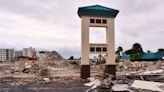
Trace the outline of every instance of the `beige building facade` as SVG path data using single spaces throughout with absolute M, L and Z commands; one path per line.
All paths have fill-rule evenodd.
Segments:
M 23 53 L 22 53 L 24 57 L 26 57 L 32 59 L 36 59 L 36 53 L 35 48 L 30 47 L 28 48 L 23 48 Z
M 81 19 L 81 76 L 82 78 L 86 78 L 90 76 L 90 71 L 89 58 L 89 54 L 94 53 L 102 54 L 106 54 L 106 67 L 104 71 L 107 73 L 109 73 L 115 75 L 115 70 L 116 72 L 115 65 L 115 39 L 114 24 L 114 20 L 116 16 L 119 11 L 117 10 L 116 10 L 102 6 L 98 5 L 93 5 L 95 6 L 91 6 L 83 7 L 79 8 L 78 13 Z M 91 27 L 102 27 L 106 28 L 106 43 L 102 44 L 103 43 L 89 43 L 89 28 Z

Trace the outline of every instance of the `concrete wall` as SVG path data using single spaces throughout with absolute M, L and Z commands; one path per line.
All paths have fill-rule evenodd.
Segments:
M 81 19 L 81 35 L 82 33 L 81 43 L 82 47 L 81 45 L 81 57 L 82 57 L 81 61 L 82 59 L 81 64 L 84 65 L 89 65 L 89 55 L 90 51 L 89 36 L 89 27 L 105 27 L 106 29 L 106 38 L 107 50 L 106 63 L 107 65 L 111 64 L 109 65 L 115 64 L 115 40 L 114 25 L 114 18 L 106 17 L 96 17 L 82 16 Z M 106 24 L 100 23 L 102 24 L 98 23 L 100 24 L 96 23 L 90 23 L 90 19 L 95 19 L 96 22 L 96 19 L 107 20 L 107 23 Z

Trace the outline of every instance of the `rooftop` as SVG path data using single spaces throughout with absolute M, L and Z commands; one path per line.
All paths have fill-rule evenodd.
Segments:
M 95 17 L 93 16 L 100 17 L 114 17 L 115 18 L 119 12 L 119 10 L 114 9 L 106 7 L 99 5 L 93 5 L 93 6 L 79 7 L 78 12 L 79 17 L 84 16 L 92 16 Z

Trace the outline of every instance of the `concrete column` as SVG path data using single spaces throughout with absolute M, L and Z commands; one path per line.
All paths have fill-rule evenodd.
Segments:
M 85 79 L 86 78 L 90 77 L 90 72 L 89 57 L 89 17 L 82 17 L 82 21 L 81 26 L 82 24 L 81 29 L 81 35 L 82 33 L 81 38 L 82 36 L 81 41 L 81 46 L 82 44 L 81 49 L 81 78 Z
M 107 50 L 106 65 L 105 72 L 110 74 L 115 75 L 116 71 L 115 58 L 115 54 L 114 56 L 115 52 L 115 40 L 114 25 L 114 18 L 108 18 L 107 23 L 108 21 L 108 25 L 106 31 L 106 36 Z

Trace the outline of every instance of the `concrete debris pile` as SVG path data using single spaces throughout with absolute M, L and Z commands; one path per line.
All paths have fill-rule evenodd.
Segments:
M 23 61 L 25 62 L 21 61 L 16 61 L 18 62 L 11 62 L 11 65 L 10 63 L 8 64 L 9 63 L 4 64 L 0 64 L 0 68 L 1 70 L 0 74 L 2 74 L 1 78 L 4 78 L 10 76 L 14 78 L 17 78 L 17 76 L 21 76 L 19 77 L 20 79 L 22 75 L 22 79 L 23 78 L 28 76 L 26 76 L 28 73 L 29 77 L 31 77 L 29 76 L 33 77 L 33 75 L 40 76 L 50 75 L 50 73 L 46 74 L 46 73 L 50 71 L 46 68 L 48 67 L 46 67 L 41 64 L 39 64 L 35 63 L 37 64 L 32 64 L 31 61 Z M 43 71 L 46 70 L 48 71 Z
M 111 77 L 102 78 L 100 77 L 93 77 L 87 78 L 91 81 L 89 83 L 85 83 L 84 86 L 89 86 L 90 88 L 85 92 L 164 92 L 164 81 L 163 83 L 161 82 L 146 81 L 142 80 L 138 80 L 130 81 L 132 80 L 128 79 L 128 82 L 124 82 L 127 81 L 127 79 L 124 79 L 121 81 L 116 78 L 115 80 L 115 78 L 111 76 Z
M 50 70 L 47 70 L 49 69 L 42 64 L 29 64 L 25 63 L 25 66 L 22 72 L 25 73 L 38 75 L 36 76 L 41 77 L 50 77 L 51 73 L 50 75 Z
M 1 64 L 0 67 L 1 72 L 0 73 L 1 76 L 0 77 L 4 77 L 2 76 L 6 77 L 4 76 L 12 73 L 12 71 L 11 71 L 13 67 L 11 65 L 7 64 Z
M 7 69 L 10 70 L 12 74 L 13 73 L 17 73 L 22 72 L 25 67 L 24 62 L 16 61 L 18 62 L 13 62 L 11 65 L 10 63 L 11 69 Z
M 89 86 L 90 88 L 86 91 L 89 92 L 96 92 L 94 91 L 98 92 L 102 92 L 103 91 L 99 91 L 104 88 L 109 89 L 108 92 L 110 92 L 111 88 L 112 84 L 113 85 L 112 81 L 113 83 L 113 76 L 109 74 L 104 73 L 102 74 L 101 74 L 97 76 L 88 78 L 88 79 L 90 82 L 89 83 L 85 83 L 84 86 Z
M 130 85 L 128 84 L 123 84 L 123 81 L 119 82 L 121 81 L 119 80 L 115 77 L 109 74 L 104 73 L 98 76 L 88 78 L 89 81 L 90 79 L 90 82 L 89 83 L 85 83 L 84 86 L 89 86 L 90 88 L 85 92 L 131 92 L 130 87 Z
M 50 77 L 50 73 L 48 69 L 46 68 L 41 68 L 39 71 L 39 76 L 48 77 Z
M 47 55 L 47 60 L 52 61 L 50 60 L 55 61 L 65 61 L 65 60 L 58 52 L 54 51 L 50 52 L 48 52 Z
M 38 73 L 38 72 L 41 68 L 39 65 L 35 64 L 33 65 L 29 65 L 25 66 L 25 67 L 22 72 L 24 73 L 28 73 L 33 74 Z
M 4 80 L 4 79 L 8 81 L 18 80 L 17 82 L 24 80 L 30 81 L 37 80 L 42 81 L 49 82 L 57 77 L 65 77 L 74 76 L 78 76 L 79 73 L 76 69 L 72 70 L 70 69 L 72 68 L 68 67 L 68 63 L 66 61 L 60 54 L 55 51 L 51 51 L 53 52 L 48 52 L 44 53 L 44 56 L 47 58 L 44 58 L 44 61 L 39 59 L 40 60 L 29 60 L 25 59 L 20 61 L 10 62 L 4 62 L 0 63 L 0 67 L 1 71 L 0 70 L 1 77 L 0 75 L 0 80 Z M 77 80 L 73 78 L 75 77 L 70 77 L 70 79 L 68 78 L 70 81 L 75 80 Z M 56 80 L 54 80 L 59 82 L 60 78 Z M 66 79 L 61 80 L 62 81 L 66 81 L 67 83 Z
M 142 69 L 142 67 L 140 70 L 132 71 L 133 72 L 124 70 L 120 72 L 118 72 L 118 75 L 120 75 L 130 79 L 131 80 L 137 80 L 135 79 L 144 80 L 151 81 L 160 82 L 164 82 L 164 69 L 162 67 L 164 66 L 162 64 L 164 63 L 160 61 L 156 61 L 158 62 L 152 63 L 151 64 L 149 63 L 146 68 L 146 65 L 145 68 L 146 69 Z M 127 73 L 122 73 L 125 72 Z
M 67 67 L 68 65 L 66 62 L 66 61 L 60 54 L 55 51 L 53 51 L 48 53 L 47 52 L 47 57 L 45 61 L 45 63 L 47 66 L 56 67 Z
M 164 62 L 162 61 L 157 61 L 155 62 L 128 62 L 125 66 L 121 71 L 117 71 L 117 75 L 115 76 L 111 76 L 110 74 L 106 74 L 104 73 L 97 76 L 95 76 L 88 78 L 91 81 L 88 83 L 86 83 L 83 85 L 91 87 L 86 91 L 89 92 L 126 92 L 164 92 L 164 68 L 163 70 Z M 127 73 L 122 73 L 125 72 Z
M 38 73 L 38 71 L 43 67 L 38 65 L 39 64 L 34 64 L 30 63 L 28 63 L 32 61 L 26 62 L 21 61 L 23 62 L 19 61 L 16 61 L 18 62 L 13 62 L 12 66 L 11 64 L 11 69 L 7 69 L 10 71 L 11 71 L 11 73 L 17 74 L 26 73 L 30 74 L 34 74 Z
M 105 68 L 105 64 L 101 64 L 97 65 L 92 65 L 90 69 L 92 70 L 90 71 L 98 71 L 99 73 L 103 73 Z
M 124 75 L 123 74 L 122 79 L 119 80 L 123 80 L 125 84 L 126 83 L 131 84 L 132 82 L 136 80 L 140 80 L 151 81 L 164 83 L 164 75 L 162 75 L 158 74 L 160 75 L 156 74 L 152 75 L 148 74 L 149 75 Z
M 133 71 L 146 70 L 148 66 L 152 64 L 152 62 L 126 62 L 124 66 L 124 70 L 127 71 Z
M 157 70 L 162 68 L 162 64 L 161 63 L 163 62 L 159 61 L 154 64 L 149 65 L 147 68 L 148 72 L 149 71 Z
M 141 75 L 154 74 L 158 73 L 158 74 L 163 72 L 164 71 L 162 67 L 163 67 L 162 63 L 164 62 L 158 61 L 155 62 L 126 62 L 123 68 L 119 69 L 121 68 L 118 69 L 118 73 L 121 73 L 121 75 L 127 75 L 134 74 Z

